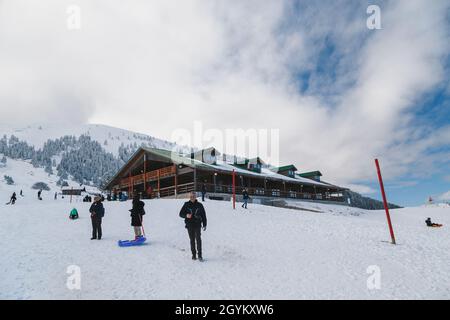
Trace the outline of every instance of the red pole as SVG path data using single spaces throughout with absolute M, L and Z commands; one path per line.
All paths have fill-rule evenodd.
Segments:
M 394 233 L 390 217 L 388 205 L 384 188 L 384 186 L 382 178 L 378 159 L 375 159 L 375 162 L 377 170 L 378 178 L 383 199 L 384 206 L 388 223 L 390 233 L 392 242 L 392 244 L 396 244 Z
M 236 191 L 235 188 L 235 171 L 233 168 L 232 175 L 232 189 L 233 205 L 233 209 L 235 209 L 236 196 L 235 191 Z

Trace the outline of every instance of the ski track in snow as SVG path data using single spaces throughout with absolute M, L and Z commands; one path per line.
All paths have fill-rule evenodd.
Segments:
M 205 201 L 208 218 L 208 230 L 202 233 L 205 262 L 191 261 L 188 236 L 178 212 L 184 200 L 147 200 L 144 224 L 149 242 L 143 247 L 119 248 L 116 241 L 133 237 L 128 210 L 131 203 L 105 202 L 106 213 L 103 222 L 104 239 L 90 241 L 91 225 L 88 210 L 90 204 L 79 202 L 69 203 L 68 199 L 37 201 L 32 194 L 18 200 L 16 206 L 2 206 L 0 210 L 0 228 L 2 243 L 0 247 L 0 298 L 5 299 L 275 299 L 450 299 L 449 268 L 450 246 L 448 228 L 450 224 L 450 208 L 426 207 L 391 210 L 398 246 L 390 245 L 384 212 L 315 204 L 323 213 L 292 210 L 249 204 L 249 211 L 238 207 L 234 212 L 229 202 Z M 68 265 L 78 265 L 81 269 L 81 290 L 69 290 L 66 286 Z M 381 290 L 368 290 L 366 268 L 371 265 L 378 265 L 381 269 Z M 434 229 L 425 227 L 424 219 L 429 216 L 444 224 L 444 228 Z M 74 206 L 80 212 L 80 220 L 69 221 L 68 214 Z M 354 214 L 335 214 L 333 209 L 342 211 Z M 304 202 L 305 209 L 312 205 Z

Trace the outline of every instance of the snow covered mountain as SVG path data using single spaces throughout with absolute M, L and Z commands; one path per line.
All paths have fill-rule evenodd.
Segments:
M 169 149 L 173 147 L 174 143 L 143 134 L 127 130 L 99 124 L 70 125 L 42 124 L 37 124 L 20 127 L 14 127 L 3 124 L 0 124 L 0 137 L 6 134 L 9 138 L 12 134 L 20 140 L 25 141 L 31 146 L 33 146 L 37 149 L 42 149 L 48 140 L 54 140 L 66 136 L 74 136 L 78 138 L 82 135 L 88 136 L 93 140 L 99 142 L 106 151 L 118 156 L 120 146 L 131 146 L 135 145 L 139 146 L 143 143 L 147 145 L 163 149 Z
M 17 128 L 4 125 L 0 125 L 0 159 L 28 160 L 35 168 L 44 168 L 48 174 L 56 174 L 59 178 L 58 185 L 64 184 L 66 180 L 72 180 L 83 184 L 101 187 L 128 159 L 141 145 L 166 149 L 173 149 L 176 145 L 170 142 L 139 133 L 103 125 L 89 124 L 79 126 L 61 125 L 42 125 L 38 124 Z M 191 150 L 186 147 L 182 150 Z

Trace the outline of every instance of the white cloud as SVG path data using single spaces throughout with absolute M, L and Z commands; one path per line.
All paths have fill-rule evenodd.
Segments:
M 450 189 L 449 191 L 442 194 L 438 197 L 439 200 L 444 201 L 450 201 Z
M 449 127 L 436 130 L 413 125 L 412 108 L 420 96 L 448 79 L 443 70 L 443 58 L 449 51 L 449 30 L 445 19 L 449 4 L 445 1 L 391 1 L 382 7 L 382 30 L 370 31 L 366 29 L 366 14 L 364 6 L 351 8 L 342 1 L 326 4 L 306 1 L 296 13 L 290 1 L 134 1 L 126 5 L 121 1 L 76 1 L 81 8 L 82 28 L 77 31 L 66 29 L 66 9 L 73 1 L 11 1 L 0 1 L 0 96 L 1 118 L 11 122 L 63 121 L 98 122 L 169 138 L 173 130 L 181 127 L 191 129 L 195 120 L 202 120 L 205 128 L 279 128 L 281 136 L 281 161 L 296 164 L 300 170 L 320 169 L 328 181 L 349 184 L 367 179 L 376 179 L 373 158 L 380 157 L 384 176 L 388 179 L 411 172 L 428 172 L 439 157 L 427 153 L 430 148 L 450 144 Z M 320 61 L 320 52 L 326 45 L 325 39 L 333 45 L 332 65 L 333 77 L 326 72 L 315 72 Z M 299 93 L 297 74 L 307 70 L 310 75 L 307 91 Z

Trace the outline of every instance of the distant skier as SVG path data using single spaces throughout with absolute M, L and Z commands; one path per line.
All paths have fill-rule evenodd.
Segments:
M 429 216 L 425 221 L 427 226 L 430 227 L 442 227 L 442 224 L 438 224 L 434 223 L 431 222 L 431 218 Z
M 70 213 L 69 216 L 70 219 L 73 220 L 78 219 L 79 217 L 78 212 L 76 208 L 73 208 Z
M 23 196 L 23 192 L 24 191 L 20 190 L 20 196 L 24 197 Z
M 54 200 L 57 200 L 57 192 L 55 192 L 54 196 Z
M 144 206 L 145 206 L 144 202 L 140 200 L 140 196 L 137 194 L 133 197 L 132 206 L 132 210 L 128 210 L 132 213 L 130 214 L 131 218 L 131 225 L 134 229 L 135 236 L 135 240 L 139 240 L 138 239 L 143 237 L 142 231 L 143 229 L 142 225 L 143 221 L 143 215 L 145 215 L 145 213 Z
M 92 236 L 91 240 L 97 239 L 100 240 L 102 236 L 102 231 L 101 224 L 103 216 L 105 211 L 100 197 L 96 196 L 89 210 L 91 214 L 92 226 L 93 227 Z
M 9 202 L 5 204 L 7 205 L 12 204 L 10 205 L 14 205 L 16 200 L 17 200 L 16 195 L 16 194 L 14 191 L 11 197 Z
M 42 189 L 40 189 L 37 194 L 38 198 L 38 200 L 42 200 L 41 193 L 42 195 Z
M 243 196 L 243 202 L 242 207 L 246 209 L 247 209 L 247 207 L 249 196 L 247 189 L 244 189 L 242 194 Z
M 206 186 L 207 185 L 203 184 L 201 190 L 202 198 L 202 202 L 206 201 L 205 200 L 206 192 Z
M 179 216 L 185 219 L 185 226 L 188 232 L 190 240 L 190 244 L 192 255 L 192 259 L 195 260 L 197 259 L 197 253 L 198 251 L 198 257 L 199 261 L 203 261 L 202 253 L 201 228 L 203 224 L 203 231 L 206 231 L 207 221 L 205 210 L 202 204 L 196 200 L 196 192 L 190 192 L 190 200 L 184 203 L 184 204 L 180 211 Z M 196 251 L 196 244 L 197 246 L 197 252 Z

